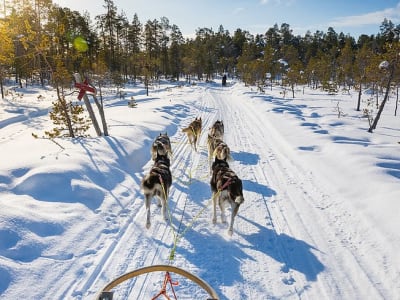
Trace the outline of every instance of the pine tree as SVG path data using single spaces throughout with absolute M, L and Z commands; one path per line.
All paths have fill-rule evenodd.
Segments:
M 0 39 L 2 42 L 2 44 L 0 48 L 0 85 L 2 100 L 4 97 L 3 81 L 7 74 L 6 70 L 9 69 L 12 64 L 14 57 L 14 46 L 12 41 L 11 38 L 8 33 L 10 29 L 9 30 L 9 25 L 6 21 L 0 20 Z
M 48 138 L 53 139 L 57 137 L 85 137 L 89 135 L 85 134 L 90 127 L 90 121 L 88 117 L 84 116 L 84 109 L 82 105 L 77 104 L 73 104 L 71 101 L 67 102 L 63 96 L 57 102 L 53 102 L 53 108 L 50 114 L 50 118 L 55 126 L 51 131 L 45 131 L 45 134 Z

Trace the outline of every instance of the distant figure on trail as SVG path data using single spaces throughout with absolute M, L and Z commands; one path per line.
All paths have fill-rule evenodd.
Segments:
M 222 86 L 226 86 L 227 75 L 226 77 L 225 73 L 222 78 Z

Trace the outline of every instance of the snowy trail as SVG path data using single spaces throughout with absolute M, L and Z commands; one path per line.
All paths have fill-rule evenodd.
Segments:
M 78 291 L 87 291 L 83 298 L 90 296 L 94 297 L 95 293 L 118 274 L 123 274 L 129 271 L 143 267 L 158 264 L 167 264 L 172 263 L 168 260 L 175 234 L 180 234 L 172 231 L 169 225 L 160 220 L 159 210 L 153 203 L 152 210 L 152 226 L 147 232 L 143 231 L 145 220 L 142 195 L 140 189 L 139 179 L 134 185 L 131 193 L 134 204 L 126 210 L 132 217 L 128 219 L 116 238 L 98 260 L 99 268 L 95 268 L 87 281 L 68 290 L 73 291 L 71 297 Z M 171 189 L 169 207 L 175 232 L 179 228 L 179 213 L 185 209 L 187 198 L 188 187 L 202 166 L 206 165 L 204 158 L 204 146 L 199 147 L 203 153 L 193 151 L 188 143 L 185 135 L 181 132 L 181 128 L 185 127 L 194 118 L 200 116 L 204 117 L 201 112 L 205 109 L 200 105 L 193 108 L 193 118 L 187 119 L 185 124 L 181 124 L 180 128 L 171 139 L 173 147 L 173 156 L 171 164 L 171 168 L 173 175 L 174 184 Z M 154 295 L 155 287 L 151 285 L 153 278 L 151 274 L 133 280 L 125 285 L 117 295 L 122 298 L 129 296 L 136 299 L 147 299 L 150 295 Z M 143 174 L 147 172 L 153 163 L 149 161 L 143 168 L 144 172 L 136 174 L 138 178 L 142 178 Z M 204 129 L 212 125 L 207 122 L 203 122 Z M 205 141 L 202 137 L 198 145 L 204 145 Z M 173 213 L 179 211 L 178 215 Z M 197 204 L 194 209 L 198 209 Z M 109 276 L 105 274 L 114 274 Z
M 396 156 L 387 154 L 391 144 L 382 144 L 369 136 L 353 140 L 335 129 L 347 120 L 315 119 L 318 115 L 307 98 L 297 101 L 281 98 L 278 91 L 273 96 L 257 93 L 238 84 L 223 88 L 213 83 L 161 89 L 149 97 L 137 95 L 139 109 L 127 110 L 125 101 L 113 98 L 106 102 L 112 136 L 79 141 L 59 140 L 67 148 L 62 151 L 50 141 L 31 138 L 31 132 L 50 126 L 43 107 L 28 116 L 4 120 L 0 138 L 2 148 L 13 154 L 17 148 L 24 150 L 28 141 L 32 150 L 13 160 L 3 161 L 0 172 L 2 199 L 0 239 L 0 274 L 5 283 L 0 282 L 0 293 L 6 291 L 6 298 L 15 299 L 32 292 L 32 299 L 94 299 L 98 291 L 113 279 L 129 271 L 157 264 L 170 264 L 184 269 L 202 278 L 214 288 L 222 300 L 241 299 L 397 299 L 400 292 L 399 256 L 396 248 L 399 243 L 397 236 L 383 230 L 391 226 L 377 223 L 375 218 L 368 218 L 368 209 L 358 207 L 364 198 L 375 204 L 370 193 L 385 183 L 380 178 L 359 189 L 351 189 L 347 179 L 360 175 L 357 170 L 348 167 L 349 163 L 364 159 L 364 146 L 379 148 L 383 155 L 375 159 L 380 169 L 396 175 Z M 230 146 L 233 159 L 229 164 L 243 181 L 245 200 L 235 221 L 233 237 L 227 236 L 227 224 L 212 224 L 209 164 L 206 144 L 208 129 L 217 120 L 223 120 L 225 127 L 225 142 Z M 168 130 L 172 143 L 173 157 L 171 163 L 173 182 L 170 193 L 169 208 L 172 218 L 172 227 L 162 219 L 154 200 L 151 209 L 152 228 L 145 229 L 145 212 L 140 185 L 141 178 L 151 167 L 150 144 L 154 136 Z M 159 292 L 164 274 L 155 273 L 140 276 L 119 286 L 115 291 L 115 299 L 149 299 Z M 197 153 L 192 149 L 182 131 L 196 116 L 203 119 L 203 129 Z M 178 299 L 206 299 L 206 295 L 194 284 L 179 276 Z M 56 180 L 55 191 L 47 187 L 49 178 Z M 397 187 L 397 178 L 384 187 Z M 176 241 L 175 258 L 169 258 Z M 28 288 L 37 283 L 35 292 Z M 376 171 L 371 167 L 363 172 Z
M 301 295 L 306 287 L 306 283 L 300 278 L 295 278 L 292 268 L 296 266 L 297 261 L 293 262 L 286 249 L 290 236 L 286 239 L 282 238 L 288 225 L 286 220 L 282 217 L 279 206 L 275 215 L 273 206 L 277 201 L 273 198 L 276 194 L 267 175 L 271 171 L 268 162 L 273 156 L 266 136 L 262 130 L 266 130 L 265 115 L 260 117 L 256 110 L 249 109 L 249 105 L 237 107 L 234 103 L 241 103 L 233 99 L 234 95 L 227 96 L 224 90 L 209 92 L 215 105 L 219 105 L 219 109 L 223 112 L 223 119 L 228 129 L 226 141 L 240 151 L 239 153 L 233 152 L 234 159 L 239 161 L 230 163 L 238 173 L 244 175 L 244 188 L 249 192 L 246 198 L 246 210 L 240 215 L 259 216 L 264 216 L 264 219 L 251 220 L 251 218 L 246 217 L 248 224 L 258 224 L 258 233 L 252 226 L 246 225 L 240 228 L 242 236 L 265 234 L 265 243 L 255 249 L 262 253 L 262 247 L 271 248 L 267 251 L 267 255 L 256 255 L 264 261 L 257 261 L 256 265 L 243 264 L 242 267 L 245 279 L 249 281 L 251 272 L 256 268 L 260 271 L 260 266 L 265 266 L 274 276 L 265 280 L 265 284 L 258 294 L 251 294 L 244 296 L 255 298 L 270 294 L 285 297 L 301 298 Z M 269 256 L 274 258 L 280 263 L 271 262 Z M 271 293 L 271 286 L 280 287 Z M 251 281 L 251 286 L 259 284 Z M 276 284 L 277 277 L 281 284 Z
M 175 230 L 179 227 L 180 217 L 187 224 L 207 202 L 210 196 L 206 142 L 207 129 L 218 119 L 225 121 L 225 140 L 231 148 L 233 157 L 231 166 L 243 180 L 245 191 L 245 202 L 240 209 L 235 225 L 235 232 L 232 238 L 226 237 L 226 228 L 219 224 L 212 226 L 210 222 L 210 209 L 206 209 L 179 243 L 175 259 L 172 263 L 187 269 L 197 270 L 210 283 L 215 286 L 222 299 L 238 297 L 245 299 L 254 299 L 266 297 L 296 299 L 321 297 L 332 298 L 390 298 L 390 289 L 376 284 L 378 278 L 371 271 L 375 260 L 363 260 L 356 246 L 361 240 L 349 240 L 344 229 L 351 226 L 345 222 L 348 212 L 343 202 L 334 199 L 337 195 L 306 166 L 306 162 L 266 116 L 265 108 L 261 110 L 258 102 L 250 99 L 234 99 L 243 95 L 234 95 L 234 90 L 211 86 L 204 89 L 199 98 L 195 99 L 191 105 L 192 119 L 200 115 L 203 119 L 203 130 L 198 153 L 192 151 L 180 129 L 172 138 L 174 152 L 172 166 L 174 181 L 170 196 L 170 204 Z M 123 233 L 106 254 L 107 259 L 98 262 L 104 267 L 96 270 L 96 276 L 92 275 L 92 282 L 80 289 L 93 292 L 101 287 L 97 281 L 104 282 L 104 276 L 110 280 L 114 276 L 105 274 L 121 274 L 140 267 L 162 263 L 171 263 L 168 259 L 174 234 L 168 225 L 160 221 L 157 209 L 152 210 L 153 226 L 148 232 L 142 233 L 139 229 L 144 223 L 144 211 L 141 201 L 136 201 L 129 211 L 134 215 L 127 223 Z M 154 294 L 156 276 L 148 275 L 127 283 L 118 296 L 143 299 Z M 207 245 L 191 241 L 190 237 L 196 231 L 213 244 L 211 250 Z M 204 254 L 204 259 L 191 263 L 189 258 L 181 253 L 189 253 L 194 246 L 194 251 Z M 226 270 L 226 262 L 235 257 L 242 257 L 238 262 Z M 238 273 L 242 282 L 232 282 L 229 273 Z M 258 282 L 258 271 L 267 274 L 262 282 Z M 135 197 L 141 197 L 139 189 L 135 189 Z M 178 128 L 184 128 L 190 121 L 184 124 L 178 124 Z M 143 170 L 147 170 L 152 163 L 148 163 Z
M 233 145 L 241 145 L 248 153 L 260 155 L 259 163 L 252 165 L 249 172 L 251 179 L 259 184 L 265 183 L 272 190 L 270 200 L 264 196 L 265 208 L 267 212 L 267 220 L 275 238 L 269 240 L 275 245 L 274 254 L 282 264 L 280 276 L 287 287 L 288 294 L 297 294 L 299 298 L 304 293 L 311 297 L 324 294 L 329 298 L 392 298 L 390 286 L 381 287 L 379 283 L 381 274 L 373 274 L 377 264 L 385 263 L 381 258 L 381 251 L 375 243 L 358 236 L 356 229 L 352 235 L 352 225 L 345 220 L 350 214 L 345 205 L 330 198 L 341 197 L 330 190 L 324 190 L 324 185 L 310 169 L 304 166 L 300 156 L 294 152 L 292 147 L 268 119 L 265 111 L 261 111 L 256 102 L 238 106 L 242 101 L 229 100 L 224 94 L 217 93 L 217 102 L 225 105 L 220 108 L 225 113 L 223 118 L 226 123 L 235 125 L 227 136 L 234 139 Z M 373 244 L 367 260 L 358 251 L 357 245 L 365 242 Z M 336 209 L 324 209 L 319 207 L 334 205 Z M 318 276 L 323 279 L 314 284 Z M 341 289 L 346 290 L 346 294 L 341 294 Z M 360 229 L 371 230 L 371 228 L 365 227 Z M 310 293 L 305 291 L 311 286 Z M 229 145 L 231 140 L 227 139 Z

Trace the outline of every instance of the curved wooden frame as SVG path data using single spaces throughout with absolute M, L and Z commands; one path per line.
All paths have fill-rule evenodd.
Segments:
M 115 279 L 104 287 L 100 292 L 100 296 L 95 299 L 99 299 L 103 292 L 108 292 L 115 287 L 125 281 L 143 274 L 161 271 L 170 272 L 175 273 L 187 278 L 202 288 L 212 297 L 206 300 L 219 300 L 217 293 L 213 289 L 207 282 L 196 276 L 180 268 L 174 266 L 168 265 L 154 265 L 151 266 L 140 268 L 127 273 Z

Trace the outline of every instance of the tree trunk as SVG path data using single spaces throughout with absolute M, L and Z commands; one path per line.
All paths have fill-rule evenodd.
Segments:
M 292 94 L 292 98 L 295 98 L 295 85 L 293 84 L 291 84 Z
M 395 68 L 392 63 L 391 65 L 390 74 L 389 76 L 385 94 L 384 98 L 379 107 L 378 113 L 377 114 L 373 122 L 368 131 L 368 132 L 372 133 L 375 128 L 376 130 L 376 127 L 380 118 L 382 112 L 389 95 L 389 92 L 392 79 L 394 74 L 394 70 Z
M 358 96 L 357 109 L 355 110 L 360 111 L 361 100 L 362 90 L 362 84 L 360 81 L 360 84 Z
M 108 136 L 108 130 L 105 116 L 104 111 L 103 101 L 102 100 L 101 87 L 99 88 L 100 94 L 101 103 L 100 103 L 95 95 L 93 95 L 94 100 L 98 108 L 100 116 L 102 123 L 103 128 L 104 136 Z
M 3 81 L 1 78 L 0 81 L 1 91 L 2 99 L 4 99 L 4 90 Z
M 59 88 L 57 85 L 57 94 L 59 103 L 60 103 L 62 108 L 61 112 L 63 115 L 68 128 L 69 134 L 69 135 L 71 138 L 75 138 L 74 130 L 73 129 L 71 120 L 68 108 L 68 106 L 64 97 L 60 94 Z
M 399 88 L 397 85 L 396 96 L 396 100 L 395 111 L 394 116 L 397 116 L 397 112 L 399 99 Z

